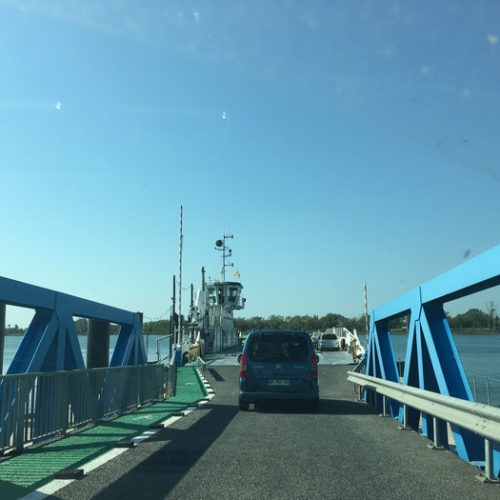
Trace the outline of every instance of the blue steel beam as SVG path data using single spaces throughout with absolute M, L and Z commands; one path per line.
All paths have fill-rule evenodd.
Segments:
M 472 401 L 473 397 L 444 312 L 444 303 L 500 285 L 500 245 L 413 289 L 371 312 L 366 373 L 387 380 L 399 381 L 388 325 L 389 320 L 409 315 L 408 338 L 403 384 Z M 484 440 L 478 436 L 456 426 L 451 427 L 457 451 L 460 457 L 467 461 L 479 462 L 484 461 Z M 408 422 L 411 427 L 417 428 L 421 418 L 423 434 L 433 440 L 433 429 L 431 416 L 410 409 L 408 413 Z M 496 476 L 500 476 L 500 445 L 493 443 L 493 469 Z M 440 442 L 448 447 L 448 439 L 446 427 L 442 421 L 439 426 Z M 403 422 L 403 409 L 391 404 L 391 414 Z M 381 401 L 374 401 L 381 409 Z
M 34 309 L 35 314 L 7 373 L 46 372 L 64 370 L 84 369 L 85 365 L 81 351 L 73 319 L 74 316 L 121 325 L 111 366 L 141 365 L 148 363 L 142 335 L 142 325 L 139 313 L 134 313 L 95 302 L 2 277 L 0 277 L 0 303 Z
M 469 260 L 441 275 L 429 281 L 421 286 L 422 292 L 422 303 L 428 303 L 434 300 L 437 300 L 442 303 L 448 302 L 500 285 L 500 245 L 499 245 Z

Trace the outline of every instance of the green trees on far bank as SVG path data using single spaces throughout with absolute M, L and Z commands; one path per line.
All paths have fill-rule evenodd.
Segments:
M 12 327 L 10 324 L 6 326 L 5 330 L 5 334 L 8 335 L 24 335 L 27 329 L 25 328 L 20 328 L 17 324 L 13 326 Z
M 455 317 L 447 316 L 450 327 L 455 333 L 459 333 L 463 331 L 472 329 L 477 330 L 482 330 L 499 331 L 499 319 L 497 313 L 496 307 L 492 301 L 487 306 L 487 311 L 485 312 L 475 308 L 471 309 L 465 313 L 456 315 Z
M 260 317 L 244 318 L 235 318 L 236 328 L 244 334 L 252 330 L 269 329 L 303 329 L 309 332 L 324 331 L 328 328 L 337 327 L 344 327 L 351 331 L 355 330 L 359 333 L 366 333 L 366 322 L 364 314 L 354 318 L 348 318 L 338 314 L 330 313 L 322 317 L 314 316 L 278 316 L 274 315 L 267 318 Z M 469 310 L 465 313 L 459 314 L 453 317 L 448 312 L 446 315 L 450 328 L 455 333 L 500 333 L 500 324 L 495 303 L 491 302 L 486 305 L 486 312 L 475 308 Z M 406 331 L 408 318 L 403 317 L 389 322 L 389 328 L 393 331 Z
M 251 318 L 235 318 L 235 327 L 244 334 L 252 330 L 263 330 L 267 329 L 274 330 L 304 330 L 309 332 L 324 331 L 328 328 L 337 327 L 344 327 L 352 331 L 355 329 L 361 333 L 366 331 L 365 318 L 363 314 L 356 318 L 347 318 L 339 314 L 330 313 L 322 317 L 305 315 L 285 316 L 273 315 L 267 318 L 260 317 L 256 316 Z
M 354 318 L 348 318 L 336 313 L 329 313 L 322 317 L 305 315 L 286 316 L 272 315 L 267 318 L 256 316 L 249 318 L 235 318 L 235 325 L 244 335 L 252 330 L 278 329 L 283 330 L 304 330 L 309 332 L 322 331 L 334 327 L 344 327 L 351 331 L 355 330 L 359 333 L 366 333 L 366 322 L 364 314 Z M 491 302 L 486 305 L 486 311 L 474 308 L 453 317 L 447 312 L 446 316 L 450 327 L 453 333 L 500 333 L 500 324 L 495 303 Z M 170 320 L 151 321 L 143 323 L 143 334 L 156 336 L 167 335 L 170 331 Z M 408 317 L 403 317 L 389 322 L 389 328 L 393 331 L 406 331 Z M 77 334 L 85 336 L 88 332 L 88 319 L 79 318 L 74 321 Z M 17 324 L 13 326 L 7 324 L 5 331 L 6 335 L 24 335 L 26 328 L 20 328 Z M 119 333 L 119 326 L 112 324 L 110 330 L 111 335 Z M 182 323 L 186 324 L 185 318 Z

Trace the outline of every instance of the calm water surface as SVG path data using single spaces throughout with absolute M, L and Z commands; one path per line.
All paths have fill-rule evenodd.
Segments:
M 478 375 L 500 379 L 500 335 L 455 335 L 453 336 L 457 350 L 467 375 Z M 396 334 L 391 336 L 395 355 L 397 360 L 404 360 L 406 356 L 406 351 L 408 335 Z M 365 339 L 365 335 L 359 335 L 361 341 L 364 346 Z
M 476 401 L 478 402 L 490 404 L 494 406 L 500 406 L 500 335 L 455 335 L 453 336 L 458 353 L 473 393 L 476 391 Z M 405 360 L 408 335 L 396 334 L 391 337 L 396 360 Z M 360 335 L 360 340 L 364 346 L 365 339 L 365 335 Z
M 490 396 L 490 404 L 500 406 L 500 335 L 454 335 L 455 344 L 473 392 L 475 383 L 477 394 L 477 401 L 487 403 L 486 397 Z M 5 346 L 3 372 L 5 374 L 23 337 L 7 336 L 5 340 Z M 397 360 L 405 360 L 407 335 L 392 335 L 392 341 L 395 354 Z M 156 341 L 159 336 L 145 336 L 146 350 L 148 354 L 148 361 L 157 361 L 157 345 Z M 86 360 L 87 336 L 78 336 L 84 360 Z M 168 352 L 168 341 L 163 340 L 161 344 L 161 354 L 163 358 Z M 110 359 L 118 336 L 110 336 Z M 364 346 L 366 336 L 360 335 L 360 340 Z M 488 386 L 484 377 L 491 379 L 496 379 L 496 381 L 488 381 Z
M 3 374 L 6 373 L 21 342 L 23 337 L 19 336 L 6 336 L 5 340 L 3 368 Z M 148 357 L 148 361 L 157 361 L 157 340 L 163 336 L 150 335 L 152 336 L 145 336 L 144 338 L 146 350 Z M 83 358 L 86 362 L 87 344 L 87 336 L 78 336 L 78 338 L 82 352 Z M 160 346 L 162 358 L 168 355 L 169 348 L 168 339 L 166 339 L 161 341 Z M 112 335 L 110 338 L 110 360 L 118 337 L 117 335 Z
M 493 378 L 500 379 L 500 335 L 454 335 L 455 343 L 461 360 L 467 375 L 478 375 Z M 6 336 L 5 340 L 4 365 L 4 373 L 6 372 L 23 337 L 13 336 Z M 407 335 L 392 335 L 392 339 L 396 360 L 405 360 Z M 145 343 L 149 361 L 155 361 L 157 357 L 156 351 L 157 347 L 156 340 L 159 336 L 145 336 Z M 86 359 L 87 336 L 78 336 L 84 359 Z M 117 338 L 115 335 L 110 337 L 110 357 L 115 346 Z M 164 356 L 169 348 L 166 341 L 161 342 L 161 351 Z M 365 335 L 359 335 L 361 343 L 365 344 Z

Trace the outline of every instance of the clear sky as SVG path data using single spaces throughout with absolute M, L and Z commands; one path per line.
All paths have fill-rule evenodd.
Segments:
M 369 309 L 379 306 L 500 243 L 500 3 L 492 1 L 258 1 L 48 1 L 0 0 L 0 275 L 133 311 L 142 311 L 148 320 L 165 316 L 171 305 L 173 275 L 179 276 L 179 212 L 183 205 L 183 304 L 189 304 L 189 286 L 200 287 L 202 265 L 210 278 L 218 278 L 221 260 L 213 244 L 225 234 L 232 234 L 233 270 L 239 270 L 247 304 L 240 317 L 342 314 L 352 318 L 364 313 L 363 284 L 367 281 Z M 446 307 L 453 315 L 500 299 L 496 289 Z M 29 325 L 25 311 L 8 307 L 8 324 Z

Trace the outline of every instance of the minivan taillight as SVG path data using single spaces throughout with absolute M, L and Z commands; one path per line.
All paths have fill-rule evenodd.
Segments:
M 246 378 L 247 376 L 247 362 L 245 353 L 243 353 L 241 357 L 240 365 L 239 378 Z
M 316 355 L 317 354 L 313 353 L 311 359 L 311 378 L 316 379 L 318 378 L 318 368 Z

